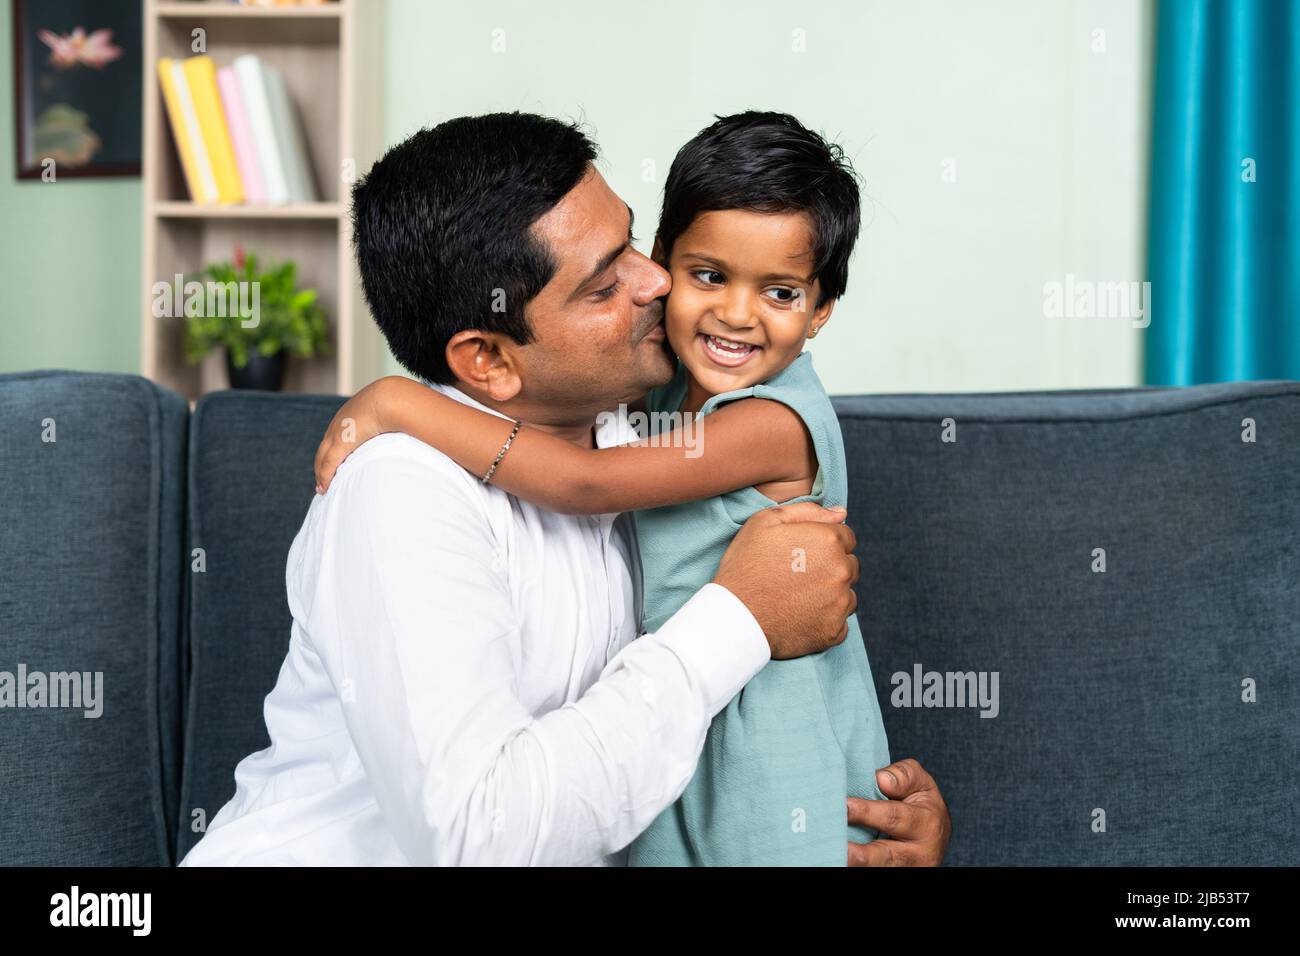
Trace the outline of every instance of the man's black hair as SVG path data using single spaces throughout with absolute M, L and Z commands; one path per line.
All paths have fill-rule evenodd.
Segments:
M 558 265 L 550 250 L 530 233 L 530 227 L 579 183 L 597 154 L 594 143 L 575 125 L 528 113 L 512 112 L 457 118 L 423 130 L 389 150 L 352 189 L 353 241 L 366 300 L 395 357 L 410 373 L 446 385 L 455 381 L 445 359 L 446 344 L 458 332 L 474 328 L 501 333 L 524 345 L 533 339 L 523 308 L 553 278 Z
M 818 306 L 843 294 L 847 285 L 848 262 L 860 228 L 860 201 L 857 177 L 840 147 L 811 131 L 787 113 L 750 111 L 718 118 L 679 150 L 668 173 L 657 236 L 667 258 L 675 242 L 703 212 L 735 209 L 766 213 L 804 212 L 812 219 L 814 276 L 820 283 Z

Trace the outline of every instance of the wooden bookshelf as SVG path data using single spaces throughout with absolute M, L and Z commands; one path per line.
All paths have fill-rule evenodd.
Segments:
M 334 219 L 340 216 L 343 206 L 337 202 L 293 203 L 276 206 L 272 205 L 241 204 L 215 207 L 208 205 L 199 205 L 189 201 L 164 201 L 154 203 L 155 214 L 161 218 L 232 218 L 255 219 Z
M 331 327 L 331 355 L 312 359 L 289 358 L 285 387 L 287 391 L 349 394 L 382 373 L 384 345 L 364 303 L 352 252 L 348 173 L 360 177 L 377 157 L 382 144 L 380 72 L 384 0 L 338 0 L 314 6 L 280 7 L 241 6 L 225 0 L 145 0 L 144 65 L 142 374 L 192 398 L 228 386 L 224 355 L 216 351 L 196 367 L 185 363 L 182 317 L 154 318 L 152 289 L 157 282 L 171 283 L 176 273 L 195 277 L 206 263 L 230 259 L 237 243 L 266 262 L 297 261 L 300 286 L 317 288 Z M 156 65 L 160 56 L 185 57 L 206 51 L 220 67 L 249 52 L 280 70 L 300 118 L 320 202 L 281 205 L 201 205 L 191 202 L 157 80 Z M 207 50 L 192 50 L 193 31 L 202 29 Z
M 196 5 L 210 8 L 204 15 L 224 18 L 241 17 L 261 17 L 269 14 L 281 18 L 325 19 L 341 17 L 344 3 L 336 2 L 284 7 L 271 7 L 237 4 L 227 0 L 171 0 L 171 2 L 157 2 L 153 4 L 159 16 L 185 18 L 193 17 Z

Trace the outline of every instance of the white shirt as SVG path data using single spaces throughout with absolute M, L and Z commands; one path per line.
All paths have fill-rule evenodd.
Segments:
M 483 483 L 436 450 L 406 435 L 386 434 L 365 443 L 343 463 L 325 496 L 316 496 L 289 553 L 286 582 L 293 621 L 290 648 L 263 710 L 272 746 L 243 759 L 235 770 L 236 792 L 181 864 L 451 865 L 455 864 L 614 865 L 626 862 L 624 848 L 681 794 L 694 772 L 711 719 L 771 657 L 768 643 L 748 609 L 724 587 L 708 583 L 657 633 L 639 638 L 641 573 L 630 516 L 564 516 L 545 511 Z M 637 437 L 622 415 L 604 422 L 595 436 L 601 448 Z M 499 414 L 452 387 L 433 386 L 464 403 Z

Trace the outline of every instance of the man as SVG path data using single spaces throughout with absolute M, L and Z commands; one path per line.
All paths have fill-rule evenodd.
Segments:
M 768 660 L 819 652 L 844 639 L 857 573 L 853 535 L 839 514 L 806 503 L 759 513 L 741 529 L 712 580 L 655 634 L 638 637 L 641 580 L 633 527 L 627 516 L 576 517 L 554 514 L 513 498 L 406 435 L 384 435 L 358 448 L 311 508 L 288 557 L 287 586 L 294 623 L 289 653 L 264 709 L 272 746 L 243 760 L 236 770 L 237 791 L 183 863 L 384 864 L 620 864 L 627 844 L 682 793 L 695 768 L 711 719 Z M 630 211 L 594 169 L 595 147 L 576 127 L 524 113 L 451 120 L 390 150 L 353 190 L 357 253 L 366 296 L 394 354 L 408 369 L 455 399 L 592 447 L 635 439 L 623 415 L 594 426 L 602 412 L 635 403 L 672 374 L 660 320 L 669 275 L 632 247 Z M 845 849 L 849 863 L 939 863 L 946 848 L 950 820 L 932 779 L 913 761 L 902 761 L 877 777 L 889 801 L 846 800 L 846 819 L 887 832 L 890 838 Z M 784 580 L 795 547 L 807 555 L 797 586 Z

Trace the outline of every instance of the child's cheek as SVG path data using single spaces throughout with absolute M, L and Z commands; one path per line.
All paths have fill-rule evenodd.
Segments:
M 696 332 L 697 318 L 691 309 L 691 296 L 689 291 L 673 291 L 668 294 L 665 306 L 665 327 L 670 346 L 679 357 L 687 354 L 687 350 L 692 343 Z

